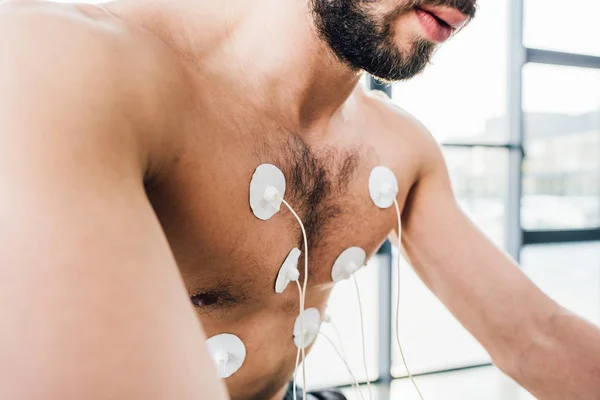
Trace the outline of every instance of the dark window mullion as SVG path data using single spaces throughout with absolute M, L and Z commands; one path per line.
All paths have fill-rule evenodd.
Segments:
M 528 48 L 526 51 L 526 57 L 527 63 L 533 63 L 564 66 L 584 68 L 600 69 L 600 57 L 581 54 L 568 53 L 536 49 Z
M 559 230 L 537 231 L 524 231 L 523 238 L 524 245 L 548 244 L 567 243 L 585 242 L 594 241 L 600 241 L 600 227 L 599 228 L 571 230 Z

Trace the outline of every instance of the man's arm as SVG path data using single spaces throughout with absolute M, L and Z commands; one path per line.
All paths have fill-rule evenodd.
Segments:
M 0 6 L 0 399 L 194 399 L 226 399 L 224 387 L 218 380 L 204 344 L 204 335 L 189 301 L 169 247 L 144 192 L 143 181 L 148 150 L 132 129 L 130 109 L 122 109 L 135 102 L 136 94 L 126 89 L 126 76 L 120 75 L 118 66 L 128 62 L 124 52 L 98 28 L 84 28 L 85 20 L 52 12 L 46 14 L 7 11 Z
M 455 316 L 485 347 L 500 368 L 541 400 L 600 400 L 600 329 L 559 306 L 534 285 L 509 257 L 492 244 L 468 219 L 460 209 L 453 195 L 445 163 L 439 147 L 427 132 L 423 132 L 421 147 L 424 151 L 423 167 L 418 181 L 412 189 L 403 213 L 403 247 L 412 265 L 421 278 Z

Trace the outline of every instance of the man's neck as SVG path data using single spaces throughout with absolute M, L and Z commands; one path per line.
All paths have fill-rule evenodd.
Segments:
M 325 127 L 351 94 L 360 78 L 359 74 L 340 62 L 331 52 L 315 31 L 309 0 L 233 0 L 223 1 L 173 0 L 123 0 L 107 4 L 107 9 L 131 23 L 138 24 L 157 35 L 198 71 L 206 72 L 233 91 L 244 91 L 251 94 L 252 101 L 260 108 L 269 110 L 270 114 L 279 119 L 283 126 L 292 130 L 317 131 Z

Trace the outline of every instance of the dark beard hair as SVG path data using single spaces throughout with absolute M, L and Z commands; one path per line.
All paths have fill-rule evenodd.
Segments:
M 402 7 L 385 16 L 379 21 L 369 14 L 368 5 L 374 0 L 311 0 L 313 17 L 318 34 L 326 43 L 339 60 L 354 70 L 363 70 L 384 81 L 396 81 L 409 79 L 422 71 L 430 61 L 437 44 L 424 39 L 416 39 L 409 50 L 401 49 L 394 41 L 394 22 L 398 16 L 420 5 L 446 5 L 454 7 L 471 18 L 475 15 L 475 0 L 410 0 Z

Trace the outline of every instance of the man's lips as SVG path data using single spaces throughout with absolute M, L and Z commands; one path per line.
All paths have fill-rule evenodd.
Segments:
M 422 27 L 430 41 L 438 43 L 442 43 L 449 39 L 454 29 L 450 25 L 433 14 L 421 8 L 416 8 L 415 13 Z
M 419 8 L 433 15 L 437 19 L 442 21 L 454 29 L 458 29 L 466 23 L 468 19 L 468 17 L 456 9 L 451 7 L 443 6 L 428 6 L 426 5 Z

